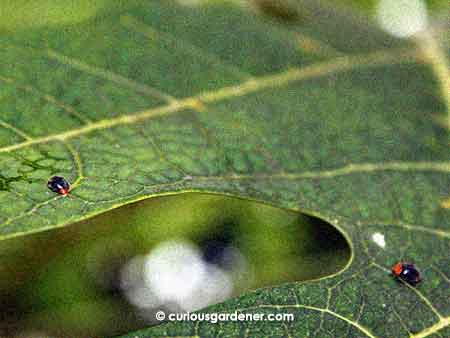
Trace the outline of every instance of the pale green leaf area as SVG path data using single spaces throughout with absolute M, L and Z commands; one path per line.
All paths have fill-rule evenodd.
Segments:
M 324 278 L 259 289 L 206 309 L 207 311 L 293 313 L 297 319 L 292 322 L 223 322 L 218 324 L 186 322 L 164 324 L 133 334 L 128 337 L 182 336 L 207 337 L 397 337 L 447 337 L 450 321 L 450 178 L 448 112 L 448 46 L 440 47 L 439 34 L 412 40 L 397 40 L 378 29 L 370 20 L 345 16 L 325 4 L 320 8 L 308 1 L 298 24 L 283 25 L 238 2 L 208 2 L 192 7 L 192 2 L 163 0 L 121 3 L 114 9 L 100 10 L 110 2 L 87 6 L 78 19 L 58 21 L 54 14 L 52 24 L 6 24 L 1 27 L 0 76 L 0 237 L 8 238 L 67 225 L 138 200 L 184 192 L 209 192 L 253 200 L 324 219 L 344 234 L 352 250 L 350 262 L 341 272 Z M 393 280 L 389 268 L 399 260 L 412 261 L 421 269 L 423 281 L 415 288 Z M 54 174 L 64 175 L 74 186 L 68 197 L 56 195 L 46 188 L 47 179 Z

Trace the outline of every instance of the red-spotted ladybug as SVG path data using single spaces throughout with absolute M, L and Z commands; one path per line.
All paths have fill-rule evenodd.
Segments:
M 420 272 L 419 271 L 415 266 L 414 264 L 410 263 L 403 262 L 399 262 L 392 267 L 392 274 L 396 277 L 400 279 L 413 286 L 417 285 L 421 280 Z
M 66 195 L 70 192 L 70 185 L 63 177 L 57 176 L 52 176 L 48 181 L 47 185 L 50 190 L 54 192 L 65 196 Z

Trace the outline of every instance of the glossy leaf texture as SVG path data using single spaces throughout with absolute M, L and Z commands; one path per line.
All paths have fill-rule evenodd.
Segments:
M 446 337 L 450 326 L 450 187 L 449 129 L 444 125 L 449 103 L 445 82 L 446 59 L 430 37 L 419 43 L 395 40 L 365 20 L 341 15 L 339 11 L 306 3 L 296 24 L 285 25 L 265 17 L 243 2 L 163 1 L 138 1 L 100 12 L 80 22 L 2 28 L 0 59 L 0 237 L 6 238 L 63 226 L 126 204 L 154 196 L 196 191 L 233 195 L 315 215 L 333 224 L 345 235 L 352 247 L 352 260 L 339 274 L 315 281 L 289 284 L 258 290 L 206 310 L 295 314 L 295 322 L 167 323 L 129 337 L 177 336 L 226 337 Z M 423 281 L 415 288 L 396 282 L 388 271 L 398 260 L 412 261 L 421 269 Z M 59 196 L 48 190 L 45 183 L 53 175 L 63 176 L 73 184 L 69 196 Z

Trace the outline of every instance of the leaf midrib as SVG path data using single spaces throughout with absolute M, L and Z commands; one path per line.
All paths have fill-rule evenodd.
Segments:
M 420 62 L 421 58 L 416 50 L 395 49 L 352 56 L 346 56 L 338 57 L 330 61 L 321 62 L 300 68 L 292 68 L 286 71 L 270 75 L 252 78 L 236 85 L 226 87 L 173 101 L 169 104 L 131 114 L 121 115 L 115 118 L 105 119 L 90 123 L 78 128 L 42 137 L 32 138 L 23 142 L 10 145 L 0 148 L 0 153 L 10 152 L 25 147 L 57 141 L 63 141 L 99 130 L 109 129 L 121 125 L 128 125 L 156 117 L 168 115 L 190 108 L 195 110 L 204 103 L 213 103 L 234 97 L 238 97 L 270 88 L 278 88 L 300 80 L 314 78 L 352 70 L 361 67 L 375 67 L 385 65 Z M 15 130 L 17 127 L 12 126 Z

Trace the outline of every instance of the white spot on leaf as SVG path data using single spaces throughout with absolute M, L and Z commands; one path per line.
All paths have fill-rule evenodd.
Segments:
M 373 234 L 372 237 L 373 242 L 379 246 L 379 247 L 384 248 L 385 248 L 386 244 L 384 235 L 378 232 L 377 232 Z

